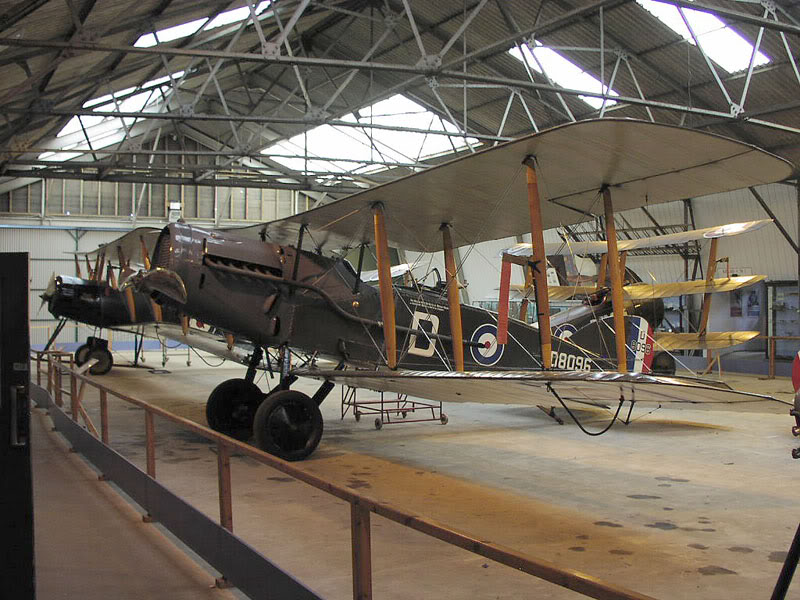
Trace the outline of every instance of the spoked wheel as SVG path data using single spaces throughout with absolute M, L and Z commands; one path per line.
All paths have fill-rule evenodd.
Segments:
M 221 383 L 211 392 L 206 405 L 206 416 L 209 427 L 214 430 L 239 440 L 246 440 L 251 437 L 256 410 L 263 397 L 263 393 L 254 383 L 241 379 L 230 379 Z
M 300 392 L 291 390 L 280 390 L 268 395 L 261 404 L 255 414 L 254 431 L 257 446 L 264 451 L 290 461 L 302 460 L 311 454 L 317 446 L 321 438 L 323 430 L 323 421 L 319 407 L 310 397 Z
M 665 375 L 670 376 L 675 374 L 676 370 L 676 363 L 674 358 L 670 353 L 663 351 L 655 353 L 652 361 L 651 368 L 652 373 L 658 375 Z
M 86 357 L 82 364 L 92 359 L 97 359 L 98 362 L 89 369 L 89 373 L 93 375 L 103 375 L 108 373 L 111 369 L 113 365 L 113 357 L 111 353 L 108 349 L 100 347 L 89 348 L 86 353 Z
M 88 344 L 83 344 L 76 349 L 74 353 L 74 360 L 76 365 L 80 366 L 86 363 L 88 359 L 88 355 L 91 348 Z

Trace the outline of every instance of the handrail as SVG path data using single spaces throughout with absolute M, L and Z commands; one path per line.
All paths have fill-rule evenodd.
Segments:
M 48 391 L 52 390 L 51 382 L 55 382 L 57 403 L 60 407 L 61 379 L 65 373 L 71 380 L 71 416 L 76 423 L 80 413 L 95 436 L 99 435 L 81 405 L 86 384 L 100 391 L 101 426 L 99 438 L 107 445 L 109 436 L 107 397 L 111 395 L 145 410 L 146 450 L 146 468 L 149 476 L 156 479 L 155 432 L 153 417 L 158 416 L 216 443 L 218 447 L 218 478 L 220 498 L 220 524 L 233 533 L 233 520 L 231 496 L 230 457 L 233 451 L 246 455 L 266 465 L 349 503 L 351 508 L 353 600 L 370 600 L 372 596 L 370 517 L 371 512 L 404 526 L 499 563 L 598 600 L 655 600 L 651 597 L 605 581 L 579 571 L 560 567 L 548 561 L 530 556 L 499 544 L 480 540 L 468 534 L 451 528 L 432 519 L 411 513 L 389 504 L 358 493 L 298 468 L 291 463 L 154 405 L 112 389 L 77 371 L 70 355 L 68 368 L 62 363 L 66 353 L 55 351 L 33 351 L 36 355 L 38 381 L 41 362 L 45 355 L 48 365 Z M 82 384 L 78 392 L 78 380 Z

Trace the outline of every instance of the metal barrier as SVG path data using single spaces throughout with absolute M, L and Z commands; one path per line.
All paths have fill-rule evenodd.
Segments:
M 372 512 L 399 524 L 496 562 L 590 597 L 602 600 L 655 600 L 649 596 L 600 580 L 595 577 L 536 558 L 498 544 L 482 541 L 427 518 L 412 514 L 389 504 L 371 499 L 297 468 L 288 462 L 153 405 L 116 391 L 94 381 L 75 369 L 71 356 L 59 351 L 36 352 L 37 381 L 41 380 L 39 370 L 44 359 L 48 366 L 48 388 L 57 406 L 61 407 L 63 394 L 70 394 L 70 417 L 76 425 L 80 415 L 91 433 L 107 445 L 110 437 L 108 417 L 108 395 L 142 408 L 145 412 L 146 473 L 149 478 L 156 480 L 155 426 L 153 417 L 158 416 L 216 443 L 218 454 L 219 524 L 228 532 L 233 533 L 233 519 L 230 457 L 233 451 L 243 454 L 350 504 L 353 594 L 354 600 L 368 600 L 372 598 L 371 538 L 370 518 Z M 97 388 L 100 396 L 100 428 L 99 433 L 81 403 L 86 385 Z M 62 389 L 64 373 L 70 378 L 70 390 Z M 207 559 L 210 564 L 225 574 L 224 569 Z M 238 585 L 232 577 L 230 583 Z

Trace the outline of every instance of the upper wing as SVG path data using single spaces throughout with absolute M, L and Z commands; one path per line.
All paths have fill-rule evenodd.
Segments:
M 554 397 L 549 388 L 555 390 L 563 399 L 615 405 L 621 394 L 628 400 L 660 403 L 697 404 L 724 404 L 767 401 L 790 404 L 770 396 L 736 391 L 723 383 L 692 378 L 654 376 L 637 373 L 623 374 L 612 372 L 557 371 L 514 371 L 504 372 L 490 371 L 468 372 L 434 371 L 342 371 L 298 370 L 293 374 L 327 380 L 353 387 L 405 394 L 437 401 L 468 402 L 535 405 L 553 401 Z
M 675 233 L 628 240 L 618 240 L 617 245 L 620 252 L 682 244 L 698 240 L 733 236 L 743 233 L 757 230 L 772 222 L 772 218 L 754 221 L 735 223 Z M 545 244 L 545 251 L 547 256 L 562 255 L 576 255 L 603 254 L 607 252 L 607 242 L 603 240 L 592 240 L 590 241 L 565 241 L 561 243 L 551 243 Z M 503 252 L 514 255 L 530 255 L 532 247 L 531 243 L 518 243 Z
M 654 332 L 653 336 L 659 350 L 673 351 L 678 350 L 695 350 L 724 349 L 744 343 L 760 335 L 759 331 L 731 331 L 729 332 L 708 332 L 702 336 L 696 333 L 684 333 Z
M 84 254 L 93 260 L 99 254 L 105 253 L 107 261 L 118 262 L 118 247 L 121 251 L 123 256 L 132 265 L 144 266 L 142 251 L 142 240 L 147 250 L 148 256 L 152 258 L 153 251 L 162 228 L 148 227 L 139 227 L 108 243 L 102 245 L 98 248 L 87 252 L 81 252 L 76 254 Z
M 615 210 L 621 211 L 641 206 L 722 192 L 784 179 L 793 175 L 793 166 L 785 160 L 744 143 L 705 132 L 643 121 L 607 118 L 570 123 L 465 156 L 285 219 L 241 229 L 237 233 L 284 244 L 296 242 L 300 228 L 306 227 L 315 247 L 323 249 L 350 248 L 373 239 L 372 207 L 377 203 L 384 205 L 388 240 L 393 246 L 424 253 L 441 250 L 441 223 L 452 224 L 456 246 L 528 233 L 531 228 L 523 159 L 535 155 L 543 205 L 543 229 L 585 221 L 603 212 L 603 202 L 598 200 L 601 187 L 610 186 Z

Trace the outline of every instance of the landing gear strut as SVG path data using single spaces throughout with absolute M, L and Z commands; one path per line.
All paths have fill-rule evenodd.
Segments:
M 301 392 L 289 389 L 297 378 L 289 372 L 288 348 L 284 348 L 284 358 L 281 362 L 281 382 L 270 392 L 264 395 L 254 383 L 257 368 L 263 357 L 263 350 L 257 346 L 250 359 L 245 379 L 233 379 L 222 382 L 210 394 L 206 407 L 206 415 L 209 426 L 215 430 L 240 440 L 246 440 L 253 434 L 257 446 L 264 451 L 289 461 L 303 460 L 315 450 L 323 434 L 323 421 L 319 405 L 334 386 L 329 382 L 324 382 L 312 398 Z

